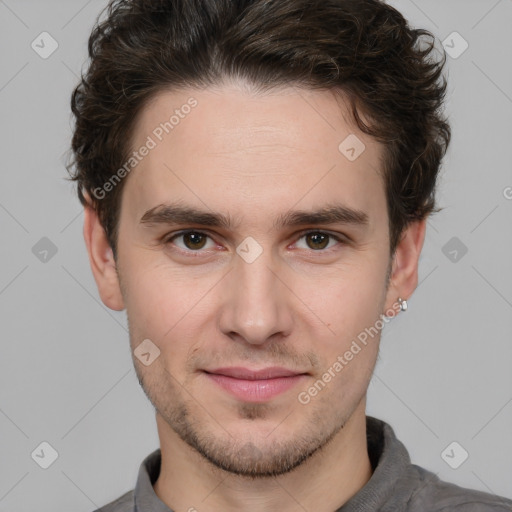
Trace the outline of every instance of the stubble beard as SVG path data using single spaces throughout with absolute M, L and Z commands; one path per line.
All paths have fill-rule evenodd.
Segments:
M 286 474 L 301 466 L 316 453 L 325 448 L 344 426 L 351 414 L 346 417 L 332 417 L 332 411 L 328 414 L 317 409 L 310 415 L 300 434 L 295 433 L 283 440 L 283 434 L 286 430 L 287 413 L 291 416 L 307 411 L 296 407 L 291 413 L 283 411 L 283 420 L 266 438 L 255 439 L 248 427 L 246 439 L 237 439 L 232 435 L 216 420 L 208 412 L 204 412 L 206 420 L 198 420 L 192 412 L 195 403 L 198 411 L 204 411 L 203 407 L 192 398 L 187 403 L 180 395 L 180 391 L 171 379 L 163 379 L 165 385 L 158 394 L 137 370 L 139 382 L 148 398 L 160 415 L 183 442 L 198 453 L 215 468 L 239 476 L 251 479 L 268 478 Z M 257 422 L 268 416 L 270 409 L 268 404 L 254 404 L 242 403 L 236 406 L 237 416 L 242 420 Z M 158 396 L 165 397 L 165 403 L 159 400 Z

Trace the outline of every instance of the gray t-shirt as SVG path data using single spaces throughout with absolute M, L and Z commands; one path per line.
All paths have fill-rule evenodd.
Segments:
M 497 512 L 512 512 L 512 500 L 482 492 L 468 489 L 442 481 L 433 473 L 411 463 L 409 455 L 405 447 L 396 437 L 392 428 L 387 423 L 367 415 L 367 431 L 368 451 L 373 470 L 372 478 L 351 499 L 335 512 Z M 161 454 L 159 449 L 149 455 L 141 464 L 135 489 L 125 494 L 118 499 L 95 512 L 174 512 L 156 496 L 152 486 L 159 474 L 160 468 Z

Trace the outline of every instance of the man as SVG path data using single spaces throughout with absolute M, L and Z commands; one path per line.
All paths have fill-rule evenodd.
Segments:
M 161 448 L 143 461 L 135 489 L 100 510 L 104 512 L 363 511 L 512 511 L 512 501 L 440 481 L 434 474 L 413 464 L 389 425 L 365 414 L 366 394 L 378 353 L 380 329 L 406 306 L 418 282 L 418 261 L 424 241 L 427 217 L 435 208 L 435 180 L 450 139 L 450 127 L 440 113 L 446 85 L 442 77 L 443 62 L 432 61 L 433 37 L 426 31 L 412 30 L 396 10 L 377 0 L 118 0 L 110 3 L 106 19 L 95 26 L 89 42 L 91 65 L 71 98 L 76 125 L 72 143 L 79 197 L 85 208 L 84 234 L 91 265 L 102 301 L 112 310 L 127 310 L 133 359 L 139 381 L 154 406 Z M 432 37 L 426 48 L 420 46 L 422 36 Z

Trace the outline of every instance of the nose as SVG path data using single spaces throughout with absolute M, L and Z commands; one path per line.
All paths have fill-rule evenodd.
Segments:
M 222 332 L 234 340 L 238 339 L 252 345 L 261 345 L 271 338 L 275 339 L 279 336 L 286 337 L 291 333 L 293 324 L 293 294 L 286 282 L 286 277 L 283 272 L 283 267 L 275 264 L 272 260 L 271 250 L 263 250 L 258 259 L 249 263 L 237 254 L 233 270 L 228 274 L 222 293 L 219 326 Z

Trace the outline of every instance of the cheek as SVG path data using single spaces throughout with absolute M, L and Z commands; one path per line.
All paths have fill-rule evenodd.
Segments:
M 297 283 L 294 290 L 318 316 L 325 326 L 336 332 L 337 337 L 347 338 L 358 334 L 358 329 L 363 329 L 374 322 L 381 312 L 381 308 L 385 297 L 385 291 L 382 285 L 384 278 L 378 266 L 364 265 L 350 265 L 339 269 L 337 272 L 322 276 L 315 280 L 307 279 Z
M 324 374 L 326 380 L 333 379 L 329 386 L 333 393 L 341 394 L 338 399 L 343 400 L 341 395 L 356 394 L 368 384 L 377 357 L 381 329 L 375 329 L 376 322 L 381 322 L 380 317 L 384 299 L 384 288 L 379 284 L 383 279 L 377 266 L 366 265 L 364 269 L 349 269 L 325 282 L 321 292 L 317 290 L 309 295 L 308 304 L 318 315 L 325 325 L 320 325 L 318 332 L 320 338 L 316 349 L 321 357 L 322 365 L 320 379 Z M 330 370 L 331 376 L 323 373 Z
M 156 265 L 152 262 L 143 270 L 143 266 L 133 266 L 133 272 L 126 268 L 126 273 L 130 276 L 126 288 L 126 293 L 129 297 L 125 302 L 130 322 L 130 335 L 134 345 L 147 338 L 157 345 L 165 361 L 165 365 L 173 374 L 182 372 L 183 364 L 202 342 L 201 334 L 205 320 L 209 313 L 207 300 L 201 300 L 207 293 L 201 283 L 189 279 L 164 265 Z
M 172 276 L 147 262 L 137 261 L 132 257 L 129 265 L 124 265 L 122 274 L 124 285 L 125 305 L 133 328 L 137 334 L 157 340 L 165 335 L 180 318 L 180 312 L 183 306 L 180 307 L 180 300 L 181 292 L 173 283 Z

